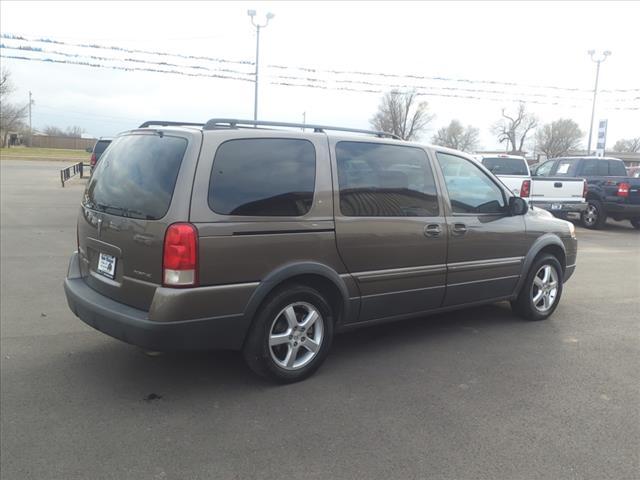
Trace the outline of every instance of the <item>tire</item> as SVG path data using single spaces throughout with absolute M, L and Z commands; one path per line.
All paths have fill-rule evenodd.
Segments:
M 563 284 L 563 273 L 561 265 L 555 256 L 548 254 L 543 254 L 536 258 L 529 271 L 517 299 L 511 302 L 512 310 L 520 316 L 528 320 L 536 321 L 543 320 L 551 316 L 559 303 L 562 294 Z M 546 290 L 538 297 L 542 285 Z M 547 270 L 549 273 L 549 282 L 545 281 Z
M 260 308 L 251 327 L 243 348 L 243 356 L 249 368 L 259 375 L 280 383 L 291 383 L 303 380 L 313 374 L 324 361 L 330 349 L 334 331 L 334 315 L 331 307 L 319 291 L 305 285 L 289 284 L 270 295 Z M 304 320 L 310 321 L 315 318 L 314 322 L 305 329 Z M 272 341 L 279 344 L 272 345 Z
M 640 218 L 634 218 L 629 220 L 632 226 L 636 229 L 640 229 Z
M 597 200 L 588 200 L 588 204 L 587 209 L 581 215 L 581 222 L 584 227 L 590 229 L 602 229 L 606 223 L 607 217 L 601 202 Z

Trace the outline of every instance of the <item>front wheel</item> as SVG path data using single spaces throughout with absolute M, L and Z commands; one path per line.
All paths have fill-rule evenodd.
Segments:
M 281 383 L 291 383 L 305 379 L 317 370 L 327 356 L 332 342 L 333 332 L 333 313 L 330 305 L 318 291 L 305 285 L 289 285 L 280 289 L 270 296 L 258 312 L 244 345 L 243 352 L 246 363 L 255 373 Z
M 536 259 L 530 269 L 517 299 L 511 302 L 512 308 L 517 314 L 529 320 L 543 320 L 549 317 L 555 310 L 561 298 L 563 283 L 563 274 L 561 265 L 555 256 L 549 254 L 545 254 Z
M 640 229 L 640 218 L 634 218 L 629 220 L 632 226 L 636 229 Z

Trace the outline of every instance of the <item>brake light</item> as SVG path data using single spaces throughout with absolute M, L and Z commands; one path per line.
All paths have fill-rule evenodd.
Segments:
M 583 180 L 583 198 L 585 198 L 587 197 L 588 189 L 588 184 L 586 180 Z
M 90 160 L 90 164 L 92 167 L 96 165 L 97 160 L 95 152 L 91 154 Z
M 198 235 L 195 226 L 189 223 L 177 223 L 169 226 L 165 235 L 163 254 L 163 285 L 171 287 L 185 287 L 197 285 L 198 279 L 198 243 L 197 239 Z
M 622 197 L 627 197 L 629 196 L 630 184 L 625 182 L 621 182 L 618 186 L 617 196 Z
M 524 180 L 522 183 L 520 191 L 520 197 L 524 198 L 528 198 L 530 195 L 530 187 L 531 181 L 529 180 Z

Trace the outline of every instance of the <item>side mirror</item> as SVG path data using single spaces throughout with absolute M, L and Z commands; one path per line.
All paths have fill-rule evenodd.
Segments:
M 509 198 L 509 211 L 512 216 L 522 215 L 526 214 L 529 208 L 527 201 L 520 197 L 513 196 Z
M 92 153 L 93 149 L 92 147 L 88 147 L 84 150 L 88 153 Z

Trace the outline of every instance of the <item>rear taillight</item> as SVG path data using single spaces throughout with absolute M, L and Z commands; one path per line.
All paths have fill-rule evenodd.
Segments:
M 90 160 L 90 164 L 92 167 L 96 165 L 97 159 L 95 152 L 91 154 Z
M 618 187 L 617 196 L 622 197 L 627 197 L 629 196 L 630 184 L 625 182 L 621 182 L 623 183 L 618 184 Z
M 524 180 L 522 183 L 520 191 L 520 197 L 524 198 L 528 198 L 530 195 L 530 191 L 531 181 L 529 180 Z
M 588 184 L 586 180 L 583 180 L 583 198 L 585 198 L 587 197 L 588 189 Z
M 177 223 L 169 226 L 165 235 L 163 254 L 163 285 L 171 287 L 184 287 L 197 285 L 198 279 L 198 272 L 197 268 L 198 260 L 198 250 L 197 231 L 194 225 L 187 223 Z

